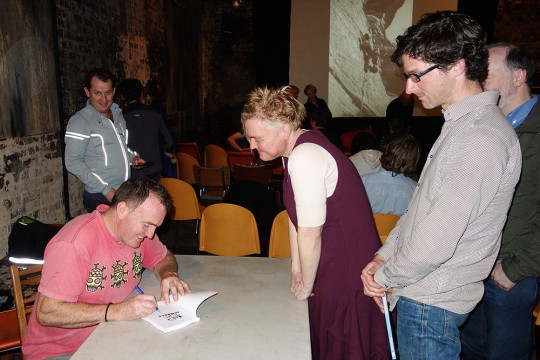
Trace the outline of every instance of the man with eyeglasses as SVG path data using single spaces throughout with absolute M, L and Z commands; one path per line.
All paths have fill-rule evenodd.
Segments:
M 374 258 L 363 270 L 362 275 L 366 295 L 371 296 L 382 309 L 381 296 L 389 295 L 391 309 L 397 306 L 397 337 L 401 360 L 416 360 L 459 359 L 461 349 L 459 328 L 482 297 L 484 289 L 483 280 L 489 275 L 498 254 L 503 225 L 521 169 L 521 152 L 516 134 L 497 106 L 499 93 L 495 91 L 484 91 L 482 86 L 488 74 L 488 52 L 485 32 L 477 22 L 467 14 L 443 11 L 424 15 L 418 23 L 408 28 L 405 33 L 397 38 L 397 47 L 392 56 L 393 62 L 402 67 L 406 78 L 406 92 L 415 94 L 426 109 L 442 106 L 445 121 L 441 133 L 431 150 L 409 207 Z
M 540 181 L 540 108 L 537 95 L 532 95 L 529 85 L 534 76 L 536 68 L 535 61 L 525 50 L 511 44 L 499 43 L 489 46 L 489 73 L 485 86 L 485 90 L 500 90 L 499 106 L 516 131 L 520 142 L 523 160 L 521 178 L 514 195 L 503 232 L 500 252 L 496 263 L 489 277 L 485 282 L 485 291 L 483 299 L 471 314 L 461 331 L 461 339 L 463 350 L 463 359 L 500 359 L 527 360 L 531 358 L 534 328 L 530 317 L 538 299 L 537 278 L 540 274 Z

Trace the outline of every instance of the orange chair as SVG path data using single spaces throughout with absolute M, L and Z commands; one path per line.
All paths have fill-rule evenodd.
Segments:
M 228 165 L 228 158 L 226 150 L 217 145 L 209 144 L 205 146 L 204 157 L 204 166 L 208 168 L 219 167 L 224 165 Z
M 255 162 L 255 158 L 251 152 L 229 151 L 227 153 L 228 158 L 228 162 L 231 172 L 234 174 L 236 170 L 235 167 L 236 164 L 249 165 L 254 164 Z
M 373 214 L 375 223 L 382 244 L 386 241 L 387 237 L 392 230 L 395 226 L 400 217 L 392 214 L 380 214 L 377 213 Z
M 196 159 L 198 163 L 201 163 L 201 154 L 197 143 L 195 142 L 180 142 L 176 144 L 176 151 L 191 155 L 192 157 Z
M 254 215 L 247 209 L 237 205 L 225 203 L 209 205 L 205 210 L 202 216 L 199 240 L 200 251 L 222 256 L 242 256 L 261 253 L 257 224 Z
M 270 235 L 269 250 L 269 257 L 274 258 L 291 258 L 290 246 L 289 231 L 289 219 L 286 210 L 284 210 L 277 214 L 273 222 Z
M 176 155 L 176 163 L 178 178 L 179 179 L 188 183 L 188 184 L 195 185 L 196 183 L 195 177 L 193 171 L 193 165 L 199 165 L 199 162 L 192 156 L 186 153 L 178 152 Z

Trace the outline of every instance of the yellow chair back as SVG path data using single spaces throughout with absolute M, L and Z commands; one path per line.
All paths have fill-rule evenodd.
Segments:
M 178 178 L 179 179 L 192 185 L 196 183 L 194 174 L 193 169 L 193 165 L 198 165 L 199 163 L 194 157 L 186 153 L 178 152 L 176 155 L 176 162 Z
M 205 148 L 204 166 L 209 168 L 218 167 L 225 165 L 228 165 L 228 156 L 226 150 L 221 147 L 217 145 L 212 144 L 208 144 Z
M 380 238 L 383 245 L 388 235 L 395 226 L 400 217 L 392 214 L 380 214 L 377 213 L 373 214 L 376 227 Z
M 289 231 L 289 219 L 286 210 L 284 210 L 279 213 L 275 216 L 272 226 L 270 236 L 269 254 L 268 256 L 272 258 L 291 258 L 290 246 Z
M 221 203 L 208 206 L 203 213 L 201 223 L 199 241 L 200 251 L 223 256 L 242 256 L 254 254 L 260 254 L 260 245 L 258 231 L 256 221 L 254 216 L 249 210 L 237 205 L 225 203 Z

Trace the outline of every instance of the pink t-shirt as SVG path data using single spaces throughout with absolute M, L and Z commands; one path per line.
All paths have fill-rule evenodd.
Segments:
M 145 239 L 139 248 L 135 249 L 117 242 L 108 231 L 99 212 L 108 209 L 106 205 L 101 205 L 93 213 L 80 216 L 68 222 L 50 242 L 45 251 L 42 278 L 38 289 L 39 293 L 53 299 L 69 302 L 78 302 L 97 304 L 119 303 L 126 299 L 140 282 L 143 268 L 153 269 L 166 255 L 167 249 L 159 240 L 156 234 L 152 240 Z M 41 326 L 36 319 L 35 312 L 32 312 L 23 344 L 23 352 L 29 359 L 42 359 L 65 354 L 73 354 L 97 326 L 74 329 Z

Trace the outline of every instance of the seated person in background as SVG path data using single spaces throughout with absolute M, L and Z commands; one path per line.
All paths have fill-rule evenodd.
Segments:
M 227 138 L 227 142 L 231 149 L 227 149 L 229 150 L 236 151 L 251 151 L 248 140 L 246 138 L 244 134 L 242 128 L 231 135 Z
M 353 163 L 357 170 L 360 176 L 379 171 L 381 167 L 380 158 L 382 152 L 378 150 L 377 141 L 375 137 L 368 133 L 363 132 L 356 135 L 353 140 L 351 147 L 351 155 L 349 158 Z
M 310 121 L 312 113 L 319 109 L 320 109 L 326 112 L 327 118 L 329 121 L 332 117 L 332 114 L 326 102 L 322 99 L 317 97 L 317 89 L 313 84 L 308 84 L 304 90 L 304 94 L 309 98 L 304 105 L 306 112 L 306 117 L 302 125 L 304 129 L 310 129 Z
M 169 303 L 169 293 L 176 300 L 190 290 L 188 285 L 177 275 L 178 265 L 174 256 L 160 241 L 155 231 L 162 223 L 171 206 L 171 200 L 166 190 L 154 181 L 144 177 L 127 179 L 116 191 L 110 206 L 100 205 L 90 214 L 84 214 L 68 222 L 48 244 L 45 251 L 42 275 L 34 308 L 31 314 L 22 348 L 27 359 L 41 359 L 73 354 L 101 322 L 132 320 L 147 316 L 156 310 L 156 300 L 153 295 L 145 294 L 129 297 L 140 282 L 143 268 L 152 269 L 160 284 L 161 299 Z
M 322 109 L 318 109 L 311 114 L 310 121 L 311 129 L 316 129 L 323 133 L 337 148 L 343 151 L 343 147 L 338 134 L 332 131 L 327 128 L 328 122 L 328 117 L 326 112 Z
M 406 211 L 417 184 L 415 181 L 408 177 L 415 174 L 417 165 L 420 157 L 420 146 L 413 136 L 409 135 L 403 135 L 394 139 L 386 145 L 380 159 L 381 168 L 378 172 L 365 175 L 362 178 L 371 206 L 373 213 L 390 214 L 400 216 Z

